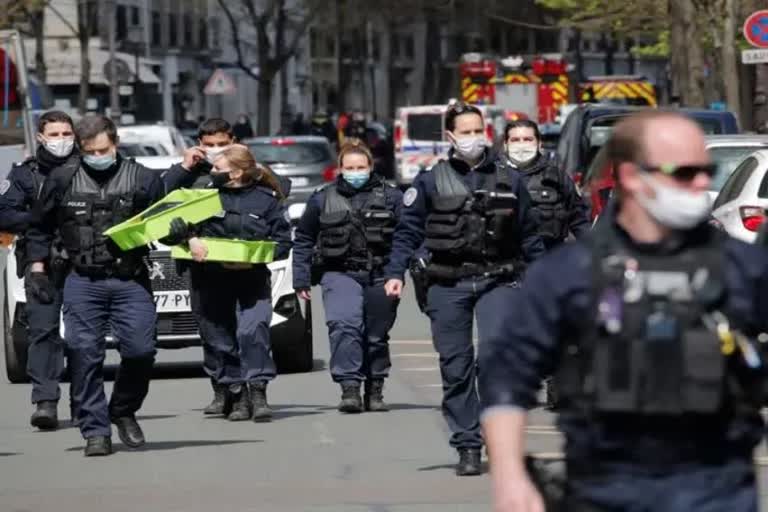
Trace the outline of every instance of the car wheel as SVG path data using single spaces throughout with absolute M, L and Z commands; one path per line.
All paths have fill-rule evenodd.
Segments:
M 279 343 L 273 345 L 273 355 L 277 369 L 279 373 L 300 373 L 312 371 L 313 365 L 313 344 L 312 321 L 312 312 L 311 301 L 306 301 L 304 320 L 300 330 L 295 335 L 296 342 L 291 343 Z
M 4 334 L 4 347 L 7 377 L 11 383 L 25 383 L 30 381 L 26 373 L 27 357 L 27 334 L 26 325 L 21 321 L 23 313 L 24 304 L 18 303 L 13 321 L 11 321 L 9 311 L 8 304 L 6 299 L 3 306 Z

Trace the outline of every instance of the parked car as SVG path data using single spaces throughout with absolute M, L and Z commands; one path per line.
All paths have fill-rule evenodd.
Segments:
M 713 205 L 712 216 L 721 228 L 734 237 L 747 242 L 755 242 L 760 227 L 765 220 L 765 210 L 768 206 L 768 149 L 755 152 L 742 161 L 728 178 L 722 188 Z
M 242 142 L 249 147 L 257 161 L 268 165 L 279 175 L 289 178 L 291 182 L 291 193 L 288 199 L 289 203 L 303 203 L 315 189 L 324 184 L 336 180 L 337 170 L 334 153 L 329 142 L 325 137 L 315 136 L 296 136 L 294 137 L 260 137 L 248 139 Z
M 121 143 L 118 146 L 118 152 L 125 157 L 165 156 L 170 155 L 163 146 L 158 144 L 142 143 Z
M 600 149 L 608 139 L 615 124 L 624 117 L 648 108 L 626 106 L 591 104 L 579 106 L 569 114 L 561 131 L 556 154 L 559 165 L 580 185 L 583 178 Z M 679 112 L 697 121 L 707 135 L 738 134 L 738 126 L 734 115 L 730 112 L 694 109 L 680 109 Z
M 187 147 L 187 145 L 180 131 L 175 127 L 167 125 L 163 123 L 159 123 L 154 125 L 137 125 L 119 126 L 117 130 L 120 144 L 154 144 L 162 146 L 165 150 L 167 155 L 178 156 L 182 156 Z
M 710 190 L 710 195 L 713 202 L 726 181 L 734 170 L 747 156 L 760 149 L 768 149 L 768 136 L 760 135 L 707 135 L 706 140 L 707 147 L 713 160 L 718 166 L 718 172 L 713 178 Z M 582 181 L 580 188 L 585 199 L 591 205 L 592 219 L 600 214 L 604 207 L 614 186 L 613 167 L 607 160 L 603 147 L 594 159 Z
M 276 365 L 281 372 L 309 372 L 313 365 L 313 347 L 311 303 L 307 301 L 300 301 L 293 290 L 292 279 L 292 255 L 289 258 L 271 263 L 272 303 L 274 312 L 271 323 L 272 349 Z M 198 346 L 201 342 L 195 317 L 191 312 L 188 273 L 178 275 L 169 248 L 156 243 L 147 262 L 158 314 L 157 329 L 157 346 L 161 349 L 175 349 Z M 23 282 L 16 274 L 16 262 L 11 249 L 3 276 L 4 302 L 2 306 L 4 319 L 4 342 L 6 369 L 9 380 L 14 383 L 27 382 L 26 366 L 28 342 L 27 333 L 26 301 Z M 180 161 L 179 157 L 145 157 L 135 159 L 147 167 L 163 170 Z M 304 208 L 299 207 L 289 210 L 293 223 L 297 220 Z M 115 349 L 114 339 L 108 334 L 108 348 Z M 62 337 L 65 330 L 62 323 Z

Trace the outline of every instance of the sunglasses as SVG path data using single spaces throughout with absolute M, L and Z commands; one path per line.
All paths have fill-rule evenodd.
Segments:
M 642 170 L 646 172 L 659 172 L 671 176 L 679 181 L 691 181 L 700 174 L 705 174 L 711 178 L 717 173 L 718 167 L 716 164 L 693 165 L 684 165 L 680 166 L 673 164 L 664 164 L 660 166 L 652 166 L 641 164 L 635 164 Z

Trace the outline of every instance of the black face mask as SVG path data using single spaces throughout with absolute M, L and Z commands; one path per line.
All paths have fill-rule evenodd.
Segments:
M 211 183 L 215 188 L 219 188 L 225 185 L 231 181 L 230 173 L 227 172 L 223 173 L 210 173 L 211 179 Z

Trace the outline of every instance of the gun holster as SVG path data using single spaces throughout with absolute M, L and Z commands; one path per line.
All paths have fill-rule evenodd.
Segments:
M 430 280 L 427 271 L 427 264 L 423 259 L 419 258 L 414 260 L 410 265 L 409 270 L 414 286 L 415 295 L 418 307 L 422 313 L 426 313 L 428 291 L 430 284 Z

